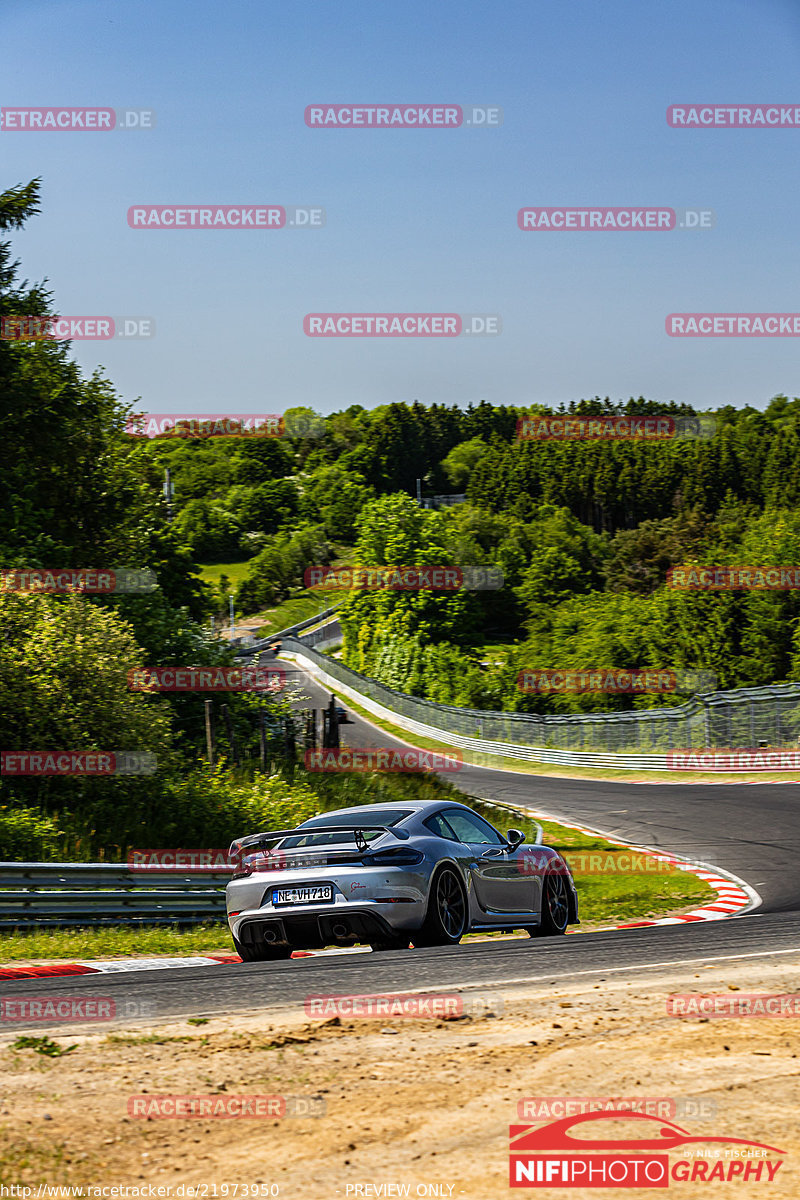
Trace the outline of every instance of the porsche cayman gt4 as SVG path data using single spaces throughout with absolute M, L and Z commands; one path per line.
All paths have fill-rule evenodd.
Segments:
M 375 950 L 454 945 L 468 932 L 525 930 L 531 937 L 564 934 L 569 924 L 578 922 L 578 898 L 567 862 L 551 847 L 526 842 L 522 831 L 511 829 L 504 835 L 466 805 L 438 802 L 352 807 L 316 816 L 293 829 L 269 831 L 235 840 L 230 849 L 237 865 L 227 888 L 228 921 L 236 948 L 244 962 L 288 958 L 293 950 L 368 944 Z

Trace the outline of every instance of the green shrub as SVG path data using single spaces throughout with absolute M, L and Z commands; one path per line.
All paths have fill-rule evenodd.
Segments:
M 0 861 L 57 861 L 63 852 L 65 834 L 58 822 L 35 808 L 13 808 L 3 804 L 0 808 Z

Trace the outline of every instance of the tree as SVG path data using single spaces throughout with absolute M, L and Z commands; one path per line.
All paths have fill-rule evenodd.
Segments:
M 350 591 L 341 609 L 345 661 L 356 669 L 369 672 L 379 660 L 386 666 L 386 660 L 380 658 L 381 647 L 394 637 L 404 640 L 419 638 L 422 645 L 444 641 L 467 646 L 479 628 L 479 607 L 474 594 L 466 591 L 364 589 Z M 398 494 L 377 499 L 364 507 L 358 522 L 359 535 L 354 558 L 358 566 L 462 566 L 454 560 L 448 537 L 449 524 L 444 515 L 419 508 L 409 495 Z
M 67 596 L 0 594 L 0 711 L 3 715 L 3 746 L 5 750 L 143 751 L 154 754 L 161 772 L 174 763 L 169 701 L 128 689 L 128 673 L 142 666 L 142 653 L 128 624 L 115 612 L 75 595 Z M 152 790 L 146 779 L 115 777 L 32 777 L 14 777 L 13 792 L 22 802 L 46 803 L 51 811 L 72 808 L 96 815 L 117 805 L 138 803 L 137 797 Z
M 449 484 L 456 493 L 465 491 L 475 465 L 482 459 L 489 449 L 488 444 L 479 437 L 475 437 L 454 447 L 441 463 Z

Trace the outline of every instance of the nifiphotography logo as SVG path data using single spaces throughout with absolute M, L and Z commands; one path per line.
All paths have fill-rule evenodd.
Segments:
M 756 1183 L 772 1183 L 784 1161 L 785 1152 L 769 1145 L 740 1138 L 694 1136 L 670 1120 L 624 1109 L 585 1113 L 550 1122 L 538 1128 L 528 1125 L 510 1125 L 510 1187 L 589 1189 L 593 1187 L 668 1188 L 672 1182 L 730 1182 L 738 1179 Z M 601 1136 L 611 1120 L 617 1128 L 622 1121 L 631 1122 L 629 1137 Z

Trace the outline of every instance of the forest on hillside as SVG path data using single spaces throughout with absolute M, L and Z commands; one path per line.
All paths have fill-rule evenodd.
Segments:
M 67 342 L 0 338 L 0 428 L 5 454 L 0 560 L 4 569 L 57 567 L 150 568 L 159 584 L 150 594 L 88 597 L 0 592 L 0 700 L 7 748 L 80 738 L 122 749 L 152 750 L 173 772 L 170 783 L 82 784 L 80 834 L 90 840 L 98 827 L 122 845 L 137 823 L 166 844 L 164 788 L 171 789 L 169 811 L 204 812 L 205 797 L 223 795 L 224 784 L 202 773 L 203 721 L 193 698 L 129 694 L 125 670 L 160 664 L 201 666 L 230 664 L 233 652 L 212 632 L 211 618 L 226 615 L 232 594 L 237 615 L 259 614 L 305 591 L 304 574 L 311 565 L 339 564 L 495 567 L 505 579 L 500 591 L 413 591 L 354 589 L 340 595 L 344 662 L 396 688 L 446 704 L 519 711 L 598 711 L 682 702 L 684 696 L 543 694 L 520 691 L 518 673 L 527 669 L 661 668 L 709 671 L 723 688 L 800 679 L 800 602 L 796 591 L 680 591 L 668 585 L 668 570 L 682 564 L 800 565 L 800 399 L 757 397 L 745 409 L 677 406 L 642 397 L 617 400 L 595 397 L 560 406 L 398 403 L 326 413 L 322 395 L 308 433 L 277 437 L 141 438 L 125 432 L 132 413 L 100 370 L 87 377 L 73 361 Z M 654 439 L 530 440 L 518 436 L 519 422 L 532 414 L 606 418 L 625 416 L 701 417 L 702 435 Z M 47 286 L 22 280 L 9 237 L 39 212 L 37 181 L 0 194 L 0 319 L 57 313 Z M 70 786 L 20 780 L 10 794 L 20 845 L 55 836 Z M 253 743 L 256 710 L 280 711 L 281 699 L 232 695 L 229 713 L 244 746 Z M 203 581 L 201 567 L 237 565 L 238 583 Z M 167 467 L 175 487 L 169 509 L 162 490 Z M 275 405 L 273 409 L 298 418 L 314 413 Z M 226 407 L 241 411 L 241 399 L 230 396 Z

